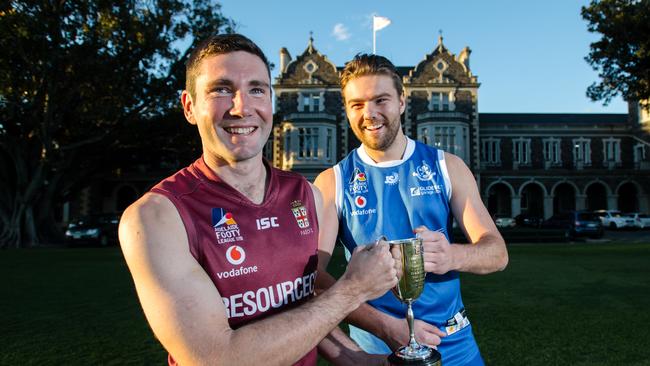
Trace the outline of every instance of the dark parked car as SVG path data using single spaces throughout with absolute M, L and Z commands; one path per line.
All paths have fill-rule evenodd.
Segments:
M 543 221 L 543 218 L 537 215 L 527 213 L 518 214 L 515 218 L 516 225 L 522 227 L 530 227 L 539 228 Z
M 541 228 L 549 228 L 564 229 L 566 230 L 565 234 L 568 239 L 587 236 L 593 238 L 601 238 L 604 232 L 602 224 L 598 216 L 592 212 L 588 211 L 572 211 L 554 215 L 550 218 L 542 223 Z
M 65 235 L 68 244 L 72 245 L 87 244 L 91 244 L 103 246 L 114 245 L 118 243 L 117 234 L 119 219 L 119 215 L 113 214 L 104 214 L 102 215 L 93 215 L 84 217 L 71 221 L 68 226 Z

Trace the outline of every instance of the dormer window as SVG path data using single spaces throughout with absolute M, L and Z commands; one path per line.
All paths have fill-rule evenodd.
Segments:
M 303 112 L 319 112 L 324 110 L 324 92 L 300 92 L 298 100 L 298 111 Z
M 429 110 L 434 111 L 453 111 L 455 108 L 453 97 L 453 93 L 447 92 L 433 92 L 430 96 L 429 106 Z

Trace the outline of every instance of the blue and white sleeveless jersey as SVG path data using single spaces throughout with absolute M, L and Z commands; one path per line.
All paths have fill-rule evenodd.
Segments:
M 339 237 L 345 246 L 347 259 L 356 246 L 374 242 L 383 235 L 390 240 L 414 237 L 414 229 L 422 225 L 445 234 L 451 243 L 452 216 L 450 208 L 451 186 L 443 151 L 409 139 L 402 160 L 376 163 L 369 157 L 362 146 L 354 150 L 334 167 L 336 183 L 336 205 L 339 217 Z M 414 317 L 436 326 L 448 334 L 438 347 L 445 366 L 466 364 L 481 359 L 467 319 L 461 297 L 458 273 L 453 271 L 443 275 L 427 274 L 424 291 L 413 304 Z M 354 326 L 350 326 L 350 335 L 367 353 L 390 354 L 390 349 L 378 338 Z M 405 318 L 406 308 L 390 291 L 381 297 L 368 303 L 379 310 L 398 318 Z

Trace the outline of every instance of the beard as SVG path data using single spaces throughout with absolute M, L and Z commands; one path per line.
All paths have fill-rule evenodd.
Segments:
M 376 138 L 368 135 L 362 127 L 360 130 L 353 129 L 355 136 L 367 147 L 373 150 L 384 151 L 388 149 L 394 142 L 401 124 L 399 121 L 373 121 L 373 123 L 378 122 L 382 122 L 384 131 L 381 135 Z

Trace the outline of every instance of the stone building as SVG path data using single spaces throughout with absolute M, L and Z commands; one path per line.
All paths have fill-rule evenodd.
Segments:
M 480 84 L 470 68 L 470 50 L 467 46 L 456 55 L 447 50 L 440 36 L 437 46 L 416 66 L 397 66 L 398 71 L 403 79 L 407 107 L 401 121 L 407 136 L 457 155 L 465 161 L 475 175 L 483 199 L 491 213 L 513 216 L 526 213 L 546 218 L 557 212 L 574 209 L 613 209 L 648 212 L 650 207 L 650 115 L 637 104 L 631 104 L 629 114 L 509 114 L 479 113 L 478 92 Z M 286 48 L 280 49 L 279 76 L 273 81 L 276 98 L 273 133 L 265 149 L 266 157 L 278 168 L 300 172 L 311 180 L 321 171 L 331 166 L 360 144 L 348 127 L 338 81 L 342 66 L 337 66 L 315 48 L 313 40 L 310 36 L 307 48 L 293 60 Z

